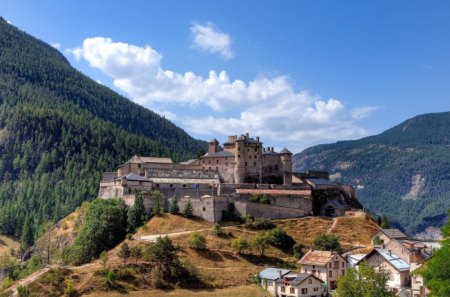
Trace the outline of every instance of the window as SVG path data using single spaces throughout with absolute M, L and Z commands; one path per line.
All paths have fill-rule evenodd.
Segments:
M 247 162 L 245 162 L 245 166 L 247 166 Z
M 268 284 L 268 286 L 273 286 L 273 281 L 269 281 Z
M 228 162 L 225 162 L 225 166 L 228 166 Z
M 308 271 L 305 267 L 304 272 L 305 273 L 309 272 Z
M 183 184 L 183 188 L 187 187 L 186 186 L 186 184 Z
M 285 287 L 283 286 L 282 285 L 280 289 L 281 291 L 282 292 L 284 293 L 285 291 Z
M 211 170 L 211 167 L 209 167 L 209 170 Z
M 250 154 L 249 158 L 250 160 L 252 156 Z
M 295 294 L 295 288 L 290 288 L 290 294 Z
M 321 273 L 321 270 L 318 270 L 318 275 L 322 274 Z
M 329 266 L 330 269 L 332 267 L 332 263 L 330 261 Z
M 256 166 L 256 162 L 254 162 L 254 166 Z
M 207 208 L 203 207 L 203 211 L 206 211 L 206 209 Z
M 208 160 L 208 164 L 211 164 L 211 160 Z
M 257 159 L 257 155 L 256 154 L 254 158 Z
M 316 292 L 319 291 L 319 287 L 314 287 L 314 289 L 312 289 Z
M 312 279 L 309 279 L 308 282 L 308 284 L 312 284 Z
M 342 268 L 345 268 L 345 262 L 342 262 Z
M 334 264 L 334 269 L 339 269 L 339 261 L 335 261 Z
M 205 162 L 205 160 L 202 160 L 203 165 Z
M 220 163 L 219 162 L 219 160 L 216 160 L 216 164 Z
M 257 148 L 255 148 L 255 152 L 257 152 Z
M 249 149 L 247 149 L 247 152 L 249 152 Z
M 332 277 L 332 271 L 330 269 L 329 273 L 329 277 Z
M 312 268 L 315 269 L 315 265 L 312 265 Z
M 169 187 L 172 188 L 173 186 L 173 184 L 170 184 Z
M 308 289 L 306 288 L 302 288 L 301 290 L 302 294 L 308 294 Z
M 240 158 L 240 155 L 238 155 L 238 158 Z

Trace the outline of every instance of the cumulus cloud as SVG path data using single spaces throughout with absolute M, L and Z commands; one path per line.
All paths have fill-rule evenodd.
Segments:
M 287 76 L 267 77 L 258 77 L 251 81 L 231 80 L 225 71 L 218 72 L 211 70 L 206 78 L 191 72 L 180 73 L 162 68 L 162 55 L 150 46 L 138 46 L 120 42 L 114 42 L 109 38 L 97 37 L 85 39 L 82 46 L 67 51 L 79 59 L 83 58 L 93 67 L 98 69 L 113 79 L 113 84 L 136 102 L 153 110 L 169 119 L 175 120 L 190 132 L 206 135 L 229 135 L 249 132 L 263 136 L 267 141 L 285 143 L 295 150 L 314 144 L 344 139 L 350 139 L 365 136 L 369 133 L 356 122 L 376 109 L 375 107 L 361 107 L 348 111 L 341 100 L 333 98 L 325 100 L 306 91 L 295 91 Z M 207 115 L 194 117 L 190 111 L 199 107 L 208 109 Z M 186 114 L 180 116 L 167 109 L 184 106 Z
M 190 29 L 192 35 L 193 47 L 202 51 L 212 53 L 216 53 L 220 54 L 223 58 L 227 60 L 233 58 L 234 55 L 231 49 L 231 39 L 229 35 L 225 33 L 219 31 L 213 24 L 209 22 L 205 24 L 193 23 Z

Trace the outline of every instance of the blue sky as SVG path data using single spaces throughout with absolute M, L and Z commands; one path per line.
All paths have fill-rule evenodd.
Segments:
M 420 113 L 450 111 L 450 1 L 221 1 L 74 1 L 37 1 L 1 0 L 0 15 L 21 29 L 57 47 L 77 69 L 131 99 L 166 116 L 197 138 L 208 140 L 213 137 L 223 142 L 227 135 L 249 132 L 260 136 L 265 145 L 279 148 L 286 146 L 295 152 L 315 144 L 358 138 L 378 133 Z

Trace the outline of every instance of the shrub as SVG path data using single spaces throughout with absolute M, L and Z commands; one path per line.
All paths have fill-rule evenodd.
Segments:
M 251 241 L 250 243 L 251 247 L 255 249 L 259 252 L 260 256 L 263 256 L 266 249 L 267 249 L 269 242 L 267 234 L 266 234 L 259 232 Z
M 246 224 L 245 222 L 244 227 L 248 229 L 259 230 L 267 230 L 272 229 L 276 226 L 275 225 L 270 219 L 264 219 L 266 218 L 260 219 L 255 219 L 251 217 L 248 217 L 246 220 Z
M 295 240 L 283 230 L 277 228 L 270 231 L 269 230 L 268 237 L 269 243 L 273 246 L 290 254 L 295 243 Z
M 332 234 L 322 234 L 317 237 L 316 238 L 313 243 L 313 249 L 316 250 L 331 251 L 342 252 L 342 248 L 341 247 L 338 239 L 336 235 Z
M 243 238 L 239 237 L 234 239 L 231 241 L 231 247 L 236 250 L 239 254 L 241 254 L 243 250 L 247 249 L 249 246 L 248 241 Z
M 134 246 L 136 247 L 132 247 L 130 253 L 131 257 L 135 258 L 135 263 L 137 264 L 139 258 L 141 258 L 143 254 L 142 248 L 139 246 Z
M 115 282 L 115 281 L 117 278 L 115 272 L 111 270 L 110 269 L 106 275 L 106 281 L 108 285 L 113 286 L 114 286 Z
M 27 287 L 20 285 L 17 288 L 17 292 L 19 297 L 29 297 L 30 295 L 30 291 Z
M 188 240 L 189 247 L 199 250 L 204 249 L 206 249 L 206 238 L 201 234 L 197 232 L 193 232 L 190 237 L 189 242 Z
M 302 258 L 304 254 L 303 249 L 306 247 L 301 243 L 295 243 L 293 247 L 293 255 L 298 259 Z
M 64 291 L 65 295 L 68 297 L 72 297 L 76 296 L 77 293 L 73 285 L 73 282 L 69 280 L 67 280 L 66 283 L 66 287 Z
M 217 223 L 216 223 L 213 228 L 212 233 L 213 235 L 218 236 L 218 237 L 223 235 L 222 229 L 220 225 Z
M 169 211 L 171 214 L 175 214 L 179 213 L 178 200 L 177 196 L 175 195 L 170 199 Z
M 126 264 L 126 262 L 127 258 L 131 255 L 131 251 L 127 243 L 126 242 L 122 244 L 119 251 L 119 257 L 123 258 L 124 260 L 124 264 Z

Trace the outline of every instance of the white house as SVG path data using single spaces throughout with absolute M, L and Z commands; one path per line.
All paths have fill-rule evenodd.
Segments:
M 311 274 L 322 280 L 324 282 L 328 292 L 337 289 L 337 280 L 339 276 L 344 275 L 347 268 L 347 264 L 345 259 L 341 255 L 336 252 L 328 251 L 319 251 L 310 251 L 301 258 L 298 263 L 301 267 L 301 272 L 304 273 Z
M 288 273 L 281 278 L 276 281 L 277 285 L 277 291 L 275 296 L 284 297 L 321 297 L 324 292 L 324 288 L 322 285 L 323 282 L 318 278 L 312 274 L 298 273 Z
M 260 272 L 259 275 L 260 281 L 260 285 L 270 293 L 275 296 L 276 296 L 277 288 L 277 283 L 276 281 L 280 279 L 285 275 L 291 272 L 290 270 L 286 270 L 277 268 L 270 267 L 272 268 L 267 268 Z

